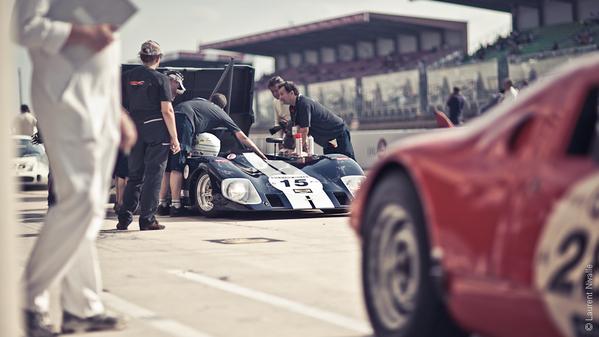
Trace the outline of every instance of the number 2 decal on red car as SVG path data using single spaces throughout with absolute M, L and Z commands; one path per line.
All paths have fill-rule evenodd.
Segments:
M 599 174 L 594 174 L 575 185 L 556 205 L 550 215 L 541 235 L 536 252 L 534 269 L 535 283 L 541 294 L 550 314 L 564 336 L 572 337 L 585 336 L 595 336 L 599 331 L 599 255 Z

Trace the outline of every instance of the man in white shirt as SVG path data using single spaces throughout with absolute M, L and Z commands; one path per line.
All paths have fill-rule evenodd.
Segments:
M 518 96 L 519 92 L 513 85 L 513 83 L 511 79 L 506 79 L 504 82 L 504 93 L 503 97 L 502 102 L 507 102 L 516 100 L 517 96 Z
M 31 136 L 37 131 L 36 127 L 37 123 L 37 120 L 30 111 L 28 105 L 22 104 L 20 109 L 21 113 L 16 117 L 13 123 L 13 133 L 17 135 L 22 135 Z
M 59 0 L 17 0 L 15 5 L 13 17 L 16 41 L 28 49 L 33 65 L 31 96 L 51 166 L 57 200 L 55 205 L 49 209 L 43 226 L 25 269 L 25 326 L 27 336 L 43 337 L 54 336 L 46 319 L 49 308 L 48 288 L 55 282 L 60 282 L 63 314 L 62 333 L 119 329 L 125 325 L 122 319 L 107 315 L 99 295 L 102 287 L 95 241 L 104 219 L 106 202 L 119 139 L 124 150 L 128 151 L 135 141 L 135 131 L 122 112 L 120 101 L 120 44 L 112 26 L 107 24 L 83 25 L 51 19 L 47 13 Z M 64 46 L 85 46 L 93 55 L 81 64 L 72 64 L 63 53 Z
M 273 96 L 273 108 L 275 120 L 275 125 L 279 125 L 283 127 L 279 132 L 279 136 L 286 138 L 282 146 L 284 148 L 292 148 L 294 145 L 291 132 L 291 117 L 289 105 L 284 103 L 280 100 L 279 91 L 279 86 L 286 82 L 279 76 L 276 76 L 271 78 L 268 82 L 268 87 L 271 92 Z

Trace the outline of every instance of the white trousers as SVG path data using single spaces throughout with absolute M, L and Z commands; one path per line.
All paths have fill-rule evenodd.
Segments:
M 42 90 L 36 90 L 35 85 L 32 91 L 33 105 L 38 117 L 38 123 L 48 155 L 55 188 L 57 203 L 49 209 L 46 219 L 29 259 L 25 273 L 26 308 L 46 313 L 49 309 L 48 288 L 55 282 L 61 282 L 61 299 L 63 309 L 80 317 L 88 317 L 104 312 L 104 307 L 99 297 L 102 287 L 95 243 L 96 238 L 104 219 L 112 171 L 114 166 L 119 135 L 119 114 L 111 108 L 102 109 L 95 106 L 93 97 L 86 99 L 90 93 L 84 86 L 81 92 L 74 92 L 78 104 L 59 102 L 51 98 Z

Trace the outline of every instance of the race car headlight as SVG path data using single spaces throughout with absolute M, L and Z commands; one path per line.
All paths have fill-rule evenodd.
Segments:
M 16 165 L 17 170 L 20 171 L 33 171 L 35 164 L 33 163 L 27 162 L 29 163 L 20 163 Z
M 261 199 L 258 193 L 252 183 L 248 179 L 238 178 L 230 178 L 228 179 L 224 179 L 221 186 L 221 191 L 223 196 L 228 199 L 235 202 L 243 204 L 261 204 Z
M 184 179 L 188 179 L 190 171 L 190 169 L 189 165 L 185 165 L 183 171 L 183 177 Z
M 358 175 L 354 175 L 352 176 L 347 176 L 341 177 L 341 179 L 344 184 L 354 197 L 361 184 L 365 178 L 365 176 Z

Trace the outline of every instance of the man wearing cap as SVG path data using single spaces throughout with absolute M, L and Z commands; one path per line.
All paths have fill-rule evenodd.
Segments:
M 221 127 L 227 128 L 242 144 L 246 146 L 262 158 L 266 160 L 266 157 L 239 127 L 223 109 L 227 104 L 226 96 L 220 93 L 216 93 L 208 100 L 199 97 L 178 104 L 175 108 L 175 113 L 177 126 L 177 130 L 182 151 L 176 154 L 170 155 L 165 175 L 163 179 L 160 197 L 159 214 L 163 215 L 180 216 L 183 210 L 180 200 L 182 182 L 186 156 L 191 152 L 194 138 L 199 134 Z M 170 208 L 167 202 L 166 197 L 170 186 L 172 201 Z M 170 78 L 180 78 L 175 75 L 169 74 Z
M 123 99 L 123 105 L 129 112 L 136 125 L 139 135 L 138 141 L 133 148 L 129 157 L 129 179 L 126 186 L 122 206 L 118 214 L 117 230 L 126 230 L 133 219 L 133 212 L 140 203 L 139 226 L 141 230 L 160 230 L 165 228 L 154 218 L 157 210 L 160 187 L 169 153 L 169 147 L 172 153 L 178 153 L 180 149 L 175 122 L 174 111 L 172 105 L 173 95 L 169 78 L 156 70 L 160 63 L 162 53 L 159 45 L 154 41 L 147 41 L 142 44 L 139 54 L 143 65 L 126 72 L 122 77 Z

